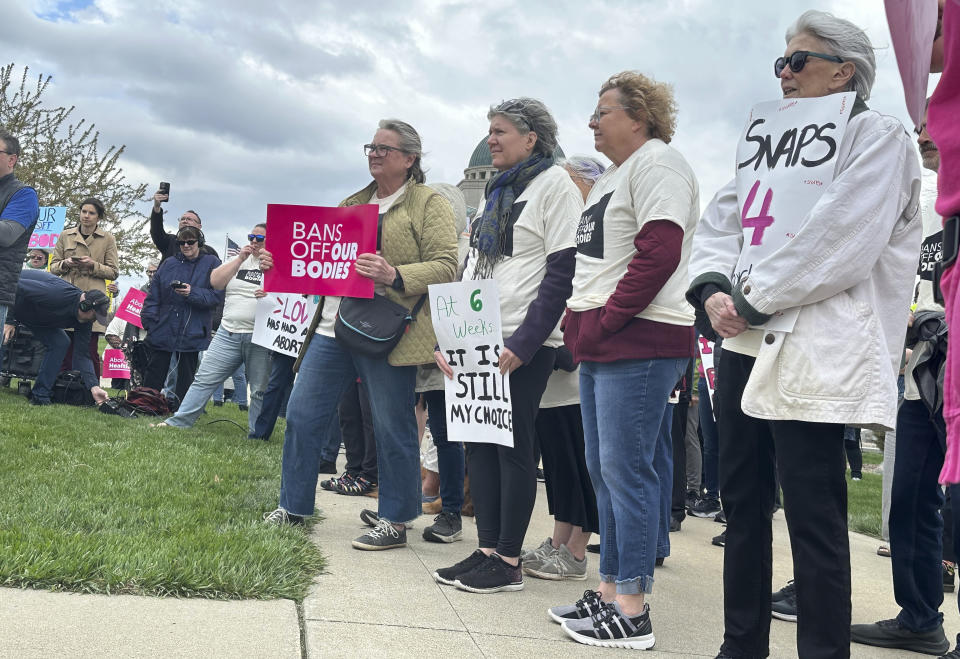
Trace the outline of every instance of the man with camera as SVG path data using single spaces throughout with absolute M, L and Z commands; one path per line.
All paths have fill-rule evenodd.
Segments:
M 26 325 L 46 349 L 31 393 L 31 404 L 50 405 L 53 386 L 70 342 L 64 329 L 73 329 L 79 345 L 88 345 L 94 319 L 106 325 L 109 299 L 103 292 L 95 289 L 85 292 L 48 272 L 39 270 L 22 271 L 17 288 L 15 302 L 8 315 L 3 330 L 4 343 L 13 336 L 16 321 Z M 89 355 L 84 351 L 73 351 L 73 369 L 80 371 L 84 385 L 88 387 L 95 401 L 99 404 L 108 399 L 108 394 L 100 386 Z
M 170 183 L 161 182 L 160 187 L 153 197 L 154 202 L 150 220 L 150 235 L 157 248 L 161 253 L 161 262 L 179 252 L 175 234 L 166 232 L 163 225 L 163 210 L 160 204 L 169 200 Z M 201 219 L 196 211 L 188 210 L 181 215 L 178 224 L 178 230 L 190 225 L 202 231 Z M 206 243 L 201 249 L 201 254 L 210 254 L 219 258 L 217 251 Z

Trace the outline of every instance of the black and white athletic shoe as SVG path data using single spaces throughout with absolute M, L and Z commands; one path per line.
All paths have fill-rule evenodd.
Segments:
M 583 596 L 572 605 L 562 605 L 553 607 L 547 610 L 549 617 L 559 624 L 572 620 L 588 619 L 592 616 L 600 611 L 603 605 L 599 591 L 588 590 L 584 592 Z
M 524 589 L 522 562 L 515 566 L 511 565 L 503 560 L 500 556 L 495 553 L 488 556 L 486 560 L 467 572 L 460 574 L 453 583 L 458 589 L 473 593 L 484 594 L 503 592 L 519 591 Z
M 438 582 L 447 585 L 455 585 L 456 580 L 460 575 L 470 571 L 482 563 L 486 561 L 487 556 L 479 549 L 477 549 L 465 559 L 447 568 L 440 568 L 433 573 L 434 579 Z
M 656 644 L 649 613 L 649 605 L 645 603 L 642 615 L 631 618 L 622 612 L 618 603 L 605 603 L 600 612 L 588 619 L 563 622 L 561 628 L 566 634 L 579 643 L 601 647 L 612 647 L 628 649 L 650 649 Z

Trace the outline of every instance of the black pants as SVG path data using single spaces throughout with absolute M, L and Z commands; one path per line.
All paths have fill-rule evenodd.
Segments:
M 154 349 L 151 352 L 150 361 L 144 374 L 144 386 L 158 391 L 162 390 L 169 368 L 172 356 L 171 352 Z M 182 401 L 187 391 L 192 384 L 198 367 L 198 352 L 179 352 L 176 387 L 174 392 L 177 398 L 177 406 Z
M 535 421 L 540 401 L 555 362 L 556 348 L 541 347 L 529 362 L 516 369 L 510 376 L 510 386 L 514 443 L 514 448 L 486 443 L 467 442 L 466 451 L 467 468 L 471 479 L 470 486 L 474 503 L 480 548 L 494 548 L 502 556 L 513 557 L 520 555 L 524 538 L 535 501 L 536 491 L 536 465 L 534 458 Z
M 373 419 L 366 388 L 360 383 L 354 382 L 343 394 L 339 403 L 338 410 L 341 434 L 344 445 L 346 460 L 346 471 L 356 477 L 362 477 L 373 483 L 378 483 L 378 472 L 377 451 L 373 428 Z
M 581 410 L 579 404 L 549 408 L 540 408 L 536 420 L 536 433 L 541 447 L 549 512 L 559 522 L 568 523 L 587 532 L 599 533 L 599 521 L 595 494 L 586 463 Z
M 723 576 L 725 629 L 722 651 L 734 657 L 756 658 L 768 656 L 771 616 L 772 526 L 771 519 L 775 498 L 775 469 L 779 475 L 793 556 L 798 612 L 797 645 L 799 658 L 849 657 L 851 610 L 850 560 L 847 530 L 847 499 L 842 425 L 791 421 L 767 421 L 746 416 L 741 409 L 742 394 L 755 359 L 724 349 L 717 372 L 717 419 L 719 430 L 719 477 L 727 526 Z
M 686 516 L 686 435 L 689 404 L 689 400 L 681 397 L 680 401 L 673 406 L 671 433 L 673 452 L 673 477 L 671 503 L 671 515 L 674 520 L 683 521 Z

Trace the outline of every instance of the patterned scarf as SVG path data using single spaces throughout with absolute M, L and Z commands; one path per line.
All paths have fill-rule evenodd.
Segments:
M 554 165 L 554 157 L 537 154 L 500 173 L 488 182 L 485 191 L 486 201 L 481 219 L 474 230 L 474 238 L 478 256 L 473 278 L 478 279 L 490 278 L 494 267 L 503 257 L 503 250 L 512 207 L 515 201 L 523 192 L 529 183 L 541 173 Z

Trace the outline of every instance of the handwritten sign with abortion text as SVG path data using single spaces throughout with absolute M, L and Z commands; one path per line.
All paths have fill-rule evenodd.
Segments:
M 512 410 L 509 377 L 499 374 L 499 359 L 503 344 L 497 283 L 489 279 L 430 285 L 428 294 L 433 324 L 441 352 L 453 371 L 453 379 L 444 378 L 448 437 L 453 441 L 493 443 L 513 448 Z
M 122 349 L 106 348 L 103 353 L 102 366 L 102 376 L 106 378 L 130 379 L 130 368 Z
M 698 336 L 698 352 L 700 356 L 700 362 L 698 366 L 699 376 L 706 386 L 708 394 L 712 403 L 716 385 L 715 353 L 715 343 L 702 336 Z
M 55 247 L 58 239 L 64 228 L 67 208 L 59 206 L 53 207 L 45 207 L 41 206 L 39 210 L 39 216 L 27 247 L 31 249 L 37 248 L 51 250 Z
M 115 316 L 142 329 L 143 327 L 141 318 L 141 314 L 144 302 L 148 293 L 135 288 L 130 288 L 119 305 L 116 311 Z
M 305 296 L 294 294 L 282 294 L 272 293 L 258 300 L 252 342 L 282 354 L 297 357 L 319 301 L 319 296 Z
M 265 273 L 264 288 L 268 292 L 372 298 L 374 294 L 374 281 L 355 272 L 355 262 L 359 254 L 376 252 L 378 205 L 365 205 L 337 208 L 292 205 L 268 204 L 267 209 L 267 221 L 270 228 L 264 247 L 272 254 L 274 267 Z
M 808 214 L 834 179 L 837 155 L 856 96 L 853 91 L 814 98 L 785 99 L 760 103 L 754 106 L 738 143 L 736 182 L 743 234 L 743 243 L 733 282 L 735 286 L 748 279 L 755 264 L 774 255 L 802 229 Z M 780 310 L 763 328 L 788 332 L 792 330 L 800 309 Z

